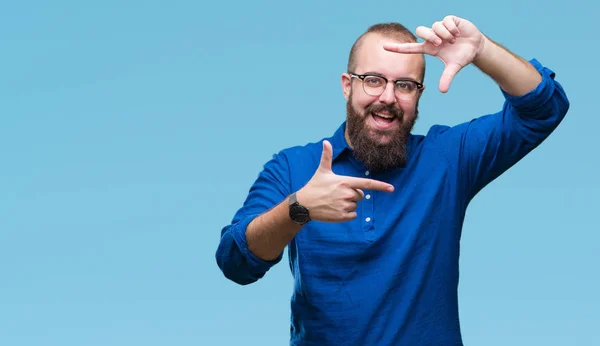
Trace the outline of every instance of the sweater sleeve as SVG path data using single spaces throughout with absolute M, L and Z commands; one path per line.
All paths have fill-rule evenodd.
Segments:
M 269 269 L 281 261 L 282 255 L 271 261 L 262 260 L 253 254 L 248 248 L 246 236 L 246 229 L 252 220 L 279 204 L 289 195 L 289 166 L 284 155 L 280 153 L 267 162 L 250 189 L 249 193 L 243 205 L 235 214 L 230 224 L 226 225 L 221 231 L 221 238 L 216 253 L 216 261 L 220 269 L 227 278 L 241 285 L 246 285 L 257 281 L 263 277 Z
M 496 113 L 486 115 L 444 130 L 439 134 L 437 145 L 457 168 L 459 185 L 467 203 L 483 188 L 518 162 L 538 146 L 554 131 L 564 118 L 569 108 L 569 101 L 561 85 L 556 81 L 554 72 L 534 59 L 529 62 L 536 68 L 543 78 L 535 89 L 522 96 L 512 96 L 500 89 L 505 99 L 502 109 Z

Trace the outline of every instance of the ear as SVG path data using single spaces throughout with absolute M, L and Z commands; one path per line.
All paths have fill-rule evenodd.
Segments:
M 351 91 L 351 87 L 352 79 L 348 73 L 343 73 L 341 76 L 341 84 L 344 97 L 347 101 L 349 99 Z
M 424 84 L 423 86 L 418 92 L 417 100 L 418 99 L 420 99 L 423 94 L 423 93 L 425 90 L 426 86 Z

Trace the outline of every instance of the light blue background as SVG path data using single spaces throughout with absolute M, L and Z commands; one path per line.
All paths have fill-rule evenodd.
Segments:
M 279 149 L 331 135 L 346 116 L 340 83 L 351 44 L 369 25 L 383 21 L 400 21 L 413 30 L 453 13 L 471 20 L 486 34 L 527 59 L 535 57 L 556 72 L 571 101 L 571 109 L 565 121 L 544 144 L 482 192 L 471 204 L 465 224 L 461 258 L 460 311 L 466 345 L 599 345 L 600 245 L 598 163 L 598 6 L 591 1 L 388 1 L 299 2 L 93 1 L 6 1 L 0 8 L 0 325 L 0 345 L 115 345 L 286 345 L 289 335 L 289 300 L 293 283 L 286 258 L 260 281 L 244 288 L 224 279 L 213 259 L 222 227 L 230 221 L 264 163 Z M 493 82 L 471 66 L 459 73 L 446 96 L 436 89 L 443 66 L 434 58 L 428 58 L 427 87 L 415 132 L 424 133 L 434 123 L 453 125 L 499 109 L 504 99 Z

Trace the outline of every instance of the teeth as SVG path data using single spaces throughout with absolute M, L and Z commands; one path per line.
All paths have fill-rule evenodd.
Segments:
M 390 115 L 388 115 L 378 113 L 373 113 L 376 115 L 383 118 L 390 119 L 394 117 Z

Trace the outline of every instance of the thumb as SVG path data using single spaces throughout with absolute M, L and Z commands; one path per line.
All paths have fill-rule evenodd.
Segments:
M 323 149 L 320 163 L 319 168 L 319 170 L 324 171 L 331 171 L 332 169 L 332 146 L 327 140 L 323 140 Z
M 448 90 L 455 75 L 459 72 L 462 67 L 460 65 L 456 64 L 447 64 L 444 70 L 440 79 L 440 81 L 439 88 L 441 92 L 446 93 Z

